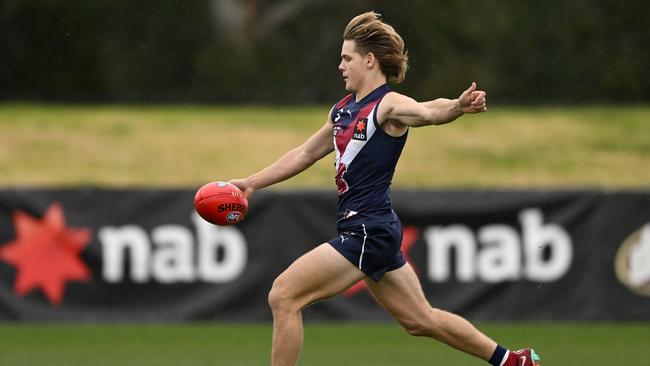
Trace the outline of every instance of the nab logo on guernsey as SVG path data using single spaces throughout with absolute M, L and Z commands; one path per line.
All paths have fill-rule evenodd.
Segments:
M 355 130 L 354 128 L 352 139 L 356 140 L 365 141 L 367 140 L 367 118 L 362 118 L 358 119 L 355 125 Z
M 126 275 L 132 282 L 141 283 L 155 281 L 167 284 L 200 281 L 216 283 L 231 282 L 243 273 L 247 260 L 247 243 L 242 233 L 235 227 L 220 227 L 208 223 L 194 213 L 191 218 L 195 228 L 195 233 L 185 226 L 179 225 L 163 225 L 155 227 L 149 233 L 139 226 L 131 225 L 116 227 L 103 227 L 97 232 L 102 247 L 103 267 L 103 279 L 110 283 L 117 283 L 125 280 Z M 126 274 L 126 263 L 129 263 L 129 270 Z
M 479 281 L 493 283 L 523 279 L 540 282 L 551 282 L 559 279 L 566 274 L 570 267 L 573 255 L 573 245 L 570 237 L 564 228 L 556 224 L 544 223 L 542 211 L 538 209 L 525 209 L 520 214 L 521 236 L 517 229 L 503 224 L 493 224 L 480 227 L 475 234 L 469 227 L 459 224 L 447 226 L 434 226 L 425 230 L 423 234 L 428 247 L 428 278 L 433 282 L 447 282 L 453 275 L 458 281 L 465 282 Z M 455 267 L 455 273 L 451 272 Z
M 616 274 L 620 282 L 633 292 L 639 295 L 650 297 L 650 222 L 641 227 L 626 238 L 619 248 L 616 256 L 614 265 Z

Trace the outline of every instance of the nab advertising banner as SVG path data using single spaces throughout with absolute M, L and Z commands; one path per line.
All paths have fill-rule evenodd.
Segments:
M 217 227 L 197 217 L 193 207 L 194 190 L 122 190 L 100 189 L 22 190 L 0 190 L 0 320 L 153 321 L 176 321 L 204 319 L 253 321 L 271 319 L 266 298 L 274 278 L 299 256 L 335 236 L 336 191 L 257 192 L 250 202 L 250 210 L 245 220 L 235 226 Z M 398 191 L 393 194 L 393 204 L 404 225 L 402 251 L 419 276 L 430 304 L 478 320 L 650 320 L 650 192 L 580 191 Z M 389 318 L 375 302 L 361 282 L 334 299 L 310 306 L 305 312 L 306 318 L 372 320 Z

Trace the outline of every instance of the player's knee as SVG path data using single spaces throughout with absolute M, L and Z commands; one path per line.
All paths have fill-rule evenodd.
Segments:
M 269 305 L 274 311 L 282 307 L 286 303 L 287 299 L 286 291 L 281 286 L 277 284 L 277 279 L 273 284 L 273 285 L 268 295 L 268 301 Z
M 417 318 L 402 321 L 401 323 L 407 333 L 413 336 L 424 337 L 436 337 L 436 335 L 440 330 L 438 323 L 439 313 L 441 310 L 431 308 L 428 316 L 415 317 Z
M 268 302 L 273 312 L 275 313 L 283 311 L 288 311 L 295 307 L 294 304 L 293 297 L 291 293 L 290 288 L 282 279 L 278 278 L 274 282 L 268 296 Z
M 430 332 L 431 327 L 426 319 L 418 317 L 406 319 L 401 319 L 400 323 L 404 329 L 409 335 L 416 336 L 428 336 Z
M 431 336 L 431 329 L 428 325 L 421 321 L 410 321 L 412 322 L 406 322 L 402 323 L 403 327 L 409 335 L 421 337 L 427 336 Z

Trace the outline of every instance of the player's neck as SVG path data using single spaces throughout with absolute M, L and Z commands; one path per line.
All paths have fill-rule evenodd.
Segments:
M 379 87 L 387 83 L 386 78 L 383 74 L 377 73 L 372 77 L 366 80 L 360 87 L 356 92 L 355 99 L 358 102 L 373 91 Z

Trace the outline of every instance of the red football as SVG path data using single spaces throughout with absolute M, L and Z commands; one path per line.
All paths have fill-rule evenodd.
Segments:
M 196 193 L 194 199 L 194 205 L 197 212 L 202 218 L 211 223 L 218 225 L 229 225 L 237 223 L 244 219 L 248 209 L 248 202 L 239 188 L 230 183 L 221 181 L 209 183 L 201 187 Z

